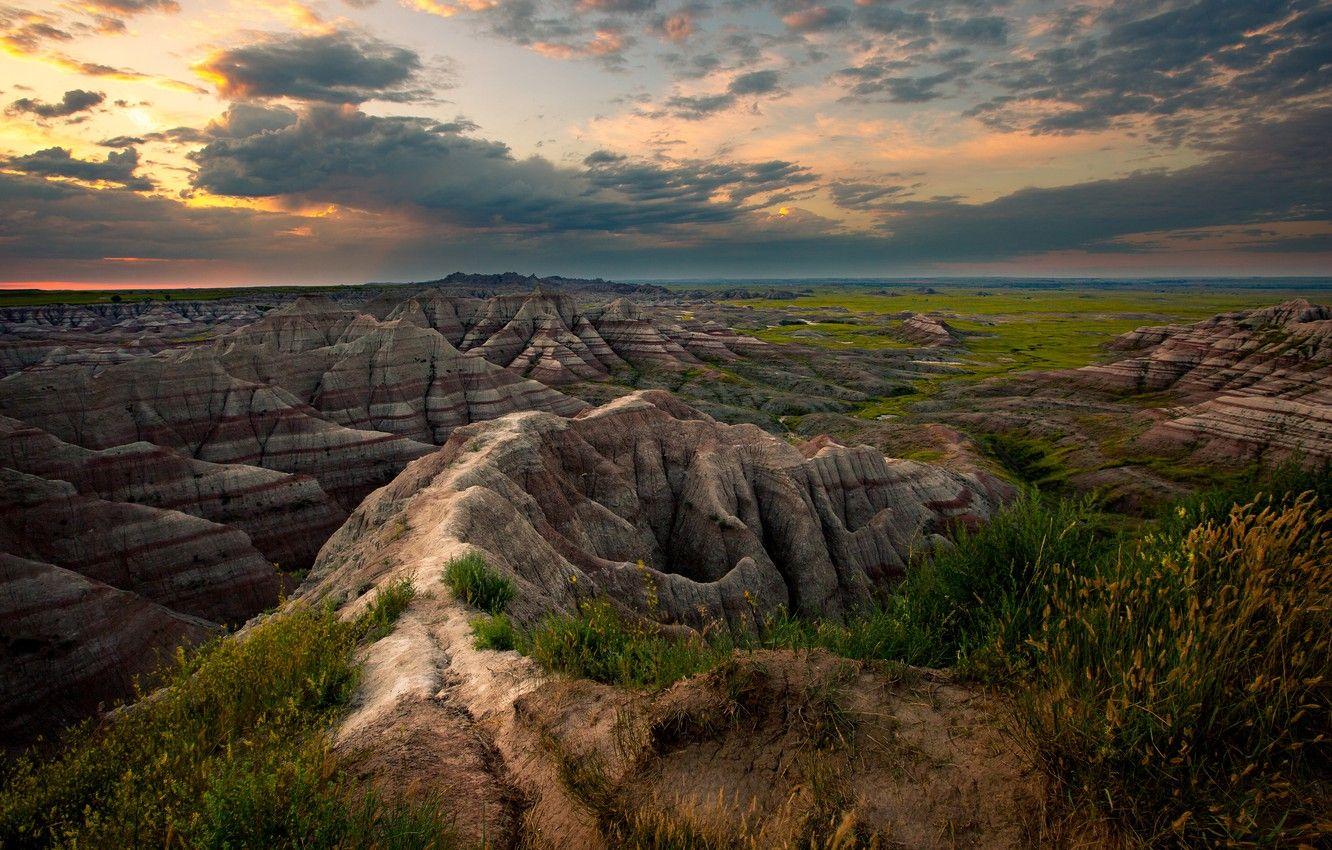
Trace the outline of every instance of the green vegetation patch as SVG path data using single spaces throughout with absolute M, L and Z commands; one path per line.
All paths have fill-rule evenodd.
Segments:
M 472 620 L 470 624 L 472 629 L 476 648 L 502 651 L 515 649 L 517 641 L 516 631 L 512 622 L 507 615 L 502 614 L 484 615 Z
M 576 615 L 552 615 L 533 628 L 519 634 L 516 647 L 549 670 L 605 683 L 629 687 L 662 688 L 678 680 L 712 668 L 726 659 L 733 647 L 720 637 L 709 640 L 696 635 L 683 639 L 664 635 L 652 623 L 633 619 L 617 611 L 608 599 L 582 602 Z
M 349 701 L 358 682 L 357 647 L 383 633 L 411 597 L 410 585 L 398 584 L 384 590 L 357 621 L 341 621 L 331 608 L 298 607 L 268 619 L 236 637 L 218 639 L 192 652 L 180 651 L 166 686 L 98 722 L 90 722 L 68 733 L 52 753 L 38 748 L 6 764 L 0 796 L 0 847 L 160 847 L 221 848 L 260 847 L 431 848 L 453 847 L 451 828 L 432 806 L 385 801 L 338 774 L 330 750 L 330 729 Z
M 828 321 L 779 326 L 748 331 L 749 335 L 773 343 L 790 343 L 827 348 L 854 348 L 866 350 L 895 349 L 906 349 L 914 346 L 893 336 L 884 328 L 860 323 Z
M 501 575 L 487 564 L 483 556 L 475 552 L 452 560 L 446 567 L 443 578 L 457 598 L 492 615 L 500 613 L 514 597 L 516 589 L 512 581 Z

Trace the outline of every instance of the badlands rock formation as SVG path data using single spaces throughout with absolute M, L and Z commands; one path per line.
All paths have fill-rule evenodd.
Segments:
M 143 596 L 92 580 L 73 570 L 0 552 L 0 723 L 0 745 L 6 748 L 27 743 L 39 735 L 49 736 L 96 711 L 99 705 L 110 703 L 133 692 L 134 677 L 152 674 L 172 647 L 200 642 L 216 632 L 216 626 L 152 602 Z
M 518 583 L 519 597 L 511 611 L 529 621 L 553 610 L 573 611 L 579 601 L 603 594 L 660 622 L 701 628 L 716 623 L 744 626 L 780 607 L 802 615 L 841 616 L 902 575 L 913 553 L 929 548 L 950 525 L 983 520 L 1010 490 L 984 472 L 966 474 L 829 443 L 799 449 L 752 426 L 719 424 L 661 391 L 638 392 L 571 419 L 529 412 L 457 430 L 443 449 L 412 464 L 390 485 L 371 495 L 326 545 L 307 583 L 314 594 L 372 584 L 399 559 L 428 561 L 439 572 L 447 555 L 471 546 Z M 395 542 L 405 528 L 413 530 L 408 543 Z
M 622 298 L 602 307 L 581 309 L 572 296 L 539 291 L 531 294 L 499 296 L 488 300 L 464 299 L 429 293 L 396 305 L 386 317 L 436 330 L 456 348 L 551 386 L 607 378 L 614 372 L 636 368 L 688 368 L 702 365 L 700 358 L 725 361 L 768 347 L 761 341 L 739 335 L 719 324 L 698 321 L 664 322 L 650 316 L 636 303 Z
M 961 335 L 943 320 L 921 313 L 911 313 L 897 330 L 897 335 L 907 341 L 928 347 L 952 346 L 961 344 Z
M 136 442 L 100 450 L 87 449 L 63 441 L 39 429 L 7 417 L 0 417 L 0 467 L 70 484 L 81 495 L 185 513 L 241 530 L 268 560 L 289 571 L 308 568 L 327 537 L 340 526 L 347 515 L 311 476 L 287 474 L 250 465 L 207 463 L 147 442 Z
M 71 484 L 0 467 L 0 667 L 0 745 L 9 746 L 52 732 L 108 702 L 131 693 L 133 677 L 150 673 L 167 659 L 177 645 L 196 642 L 219 630 L 222 623 L 238 624 L 278 599 L 278 573 L 242 531 L 185 513 L 82 495 Z
M 279 571 L 308 569 L 323 542 L 367 493 L 391 480 L 410 460 L 429 454 L 459 426 L 525 409 L 572 415 L 587 404 L 476 356 L 462 354 L 434 329 L 398 320 L 383 322 L 323 299 L 298 299 L 207 343 L 150 351 L 80 348 L 82 320 L 70 311 L 37 315 L 34 322 L 75 326 L 42 361 L 0 379 L 0 547 L 13 570 L 0 587 L 0 646 L 6 657 L 3 706 L 20 738 L 41 730 L 23 721 L 39 704 L 59 707 L 53 717 L 74 717 L 100 701 L 127 695 L 131 676 L 154 668 L 161 654 L 251 616 L 279 599 Z M 90 312 L 115 328 L 149 313 L 126 304 Z M 68 606 L 43 612 L 29 590 L 57 587 Z M 117 604 L 138 623 L 115 617 L 93 630 L 76 611 L 113 612 Z
M 1180 405 L 1166 409 L 1164 417 L 1141 438 L 1142 444 L 1159 448 L 1185 447 L 1208 457 L 1231 457 L 1273 460 L 1287 457 L 1315 462 L 1332 458 L 1332 309 L 1300 299 L 1263 309 L 1224 314 L 1192 325 L 1141 328 L 1117 339 L 1111 347 L 1134 355 L 1112 363 L 1084 367 L 1068 376 L 1082 386 L 1115 394 L 1162 393 Z
M 804 614 L 836 617 L 900 576 L 913 549 L 931 546 L 935 532 L 985 517 L 1009 490 L 985 473 L 959 474 L 817 439 L 797 448 L 752 426 L 719 424 L 662 392 L 638 392 L 572 418 L 527 412 L 459 429 L 439 452 L 413 462 L 392 484 L 371 495 L 327 545 L 297 597 L 310 603 L 337 602 L 354 614 L 390 582 L 409 578 L 419 593 L 390 635 L 370 648 L 356 708 L 337 731 L 337 750 L 350 771 L 395 792 L 428 797 L 456 814 L 466 837 L 505 846 L 604 848 L 633 845 L 622 831 L 631 818 L 648 818 L 692 835 L 751 836 L 756 846 L 786 846 L 814 827 L 825 831 L 844 823 L 912 847 L 1017 845 L 1045 794 L 1035 768 L 1002 740 L 986 695 L 923 673 L 897 678 L 823 654 L 757 653 L 656 695 L 546 676 L 529 658 L 476 649 L 469 622 L 476 614 L 452 598 L 440 578 L 449 559 L 476 550 L 519 586 L 508 613 L 527 623 L 600 594 L 670 630 L 747 625 L 782 606 Z M 824 725 L 842 711 L 857 720 L 838 732 Z

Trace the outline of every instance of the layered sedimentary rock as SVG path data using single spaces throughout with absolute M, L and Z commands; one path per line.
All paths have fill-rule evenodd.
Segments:
M 501 296 L 485 300 L 447 297 L 437 293 L 425 293 L 402 303 L 386 314 L 388 318 L 432 328 L 461 350 L 551 386 L 607 378 L 616 371 L 634 367 L 689 368 L 701 365 L 700 358 L 728 361 L 764 348 L 766 344 L 712 322 L 659 320 L 633 302 L 621 298 L 601 307 L 581 308 L 572 296 L 549 292 Z
M 815 446 L 809 455 L 753 426 L 720 424 L 661 391 L 638 392 L 569 420 L 543 413 L 525 413 L 457 430 L 443 449 L 412 464 L 390 485 L 370 496 L 324 548 L 308 583 L 325 587 L 372 580 L 386 566 L 384 529 L 412 527 L 412 542 L 441 555 L 473 546 L 520 585 L 514 615 L 533 618 L 603 593 L 648 617 L 698 627 L 717 621 L 739 626 L 781 608 L 808 615 L 837 616 L 861 604 L 902 575 L 913 553 L 930 548 L 949 525 L 984 519 L 1009 491 L 985 473 L 963 474 L 920 463 L 887 459 L 868 447 Z
M 1162 393 L 1184 404 L 1165 410 L 1165 417 L 1141 438 L 1143 444 L 1155 447 L 1185 446 L 1212 456 L 1274 459 L 1286 457 L 1315 461 L 1332 457 L 1332 309 L 1300 299 L 1267 308 L 1224 314 L 1192 325 L 1142 328 L 1116 339 L 1111 348 L 1136 354 L 1111 363 L 1092 365 L 1066 375 L 1079 386 L 1117 394 Z
M 520 410 L 546 410 L 566 416 L 584 408 L 586 404 L 476 356 L 464 355 L 439 332 L 402 318 L 383 322 L 304 300 L 219 341 L 219 359 L 229 373 L 286 390 L 328 420 L 350 428 L 394 434 L 423 443 L 443 444 L 454 427 Z
M 175 646 L 197 643 L 218 632 L 217 625 L 181 613 L 59 566 L 18 557 L 0 550 L 0 669 L 0 746 L 11 747 L 23 744 L 42 734 L 48 736 L 95 711 L 101 705 L 132 695 L 134 680 L 156 671 Z
M 70 443 L 97 450 L 145 441 L 187 456 L 216 463 L 234 463 L 310 475 L 320 482 L 322 489 L 350 509 L 371 489 L 391 479 L 408 460 L 429 452 L 430 446 L 393 434 L 347 428 L 327 420 L 291 394 L 273 386 L 230 376 L 212 351 L 167 352 L 99 369 L 82 366 L 64 366 L 42 371 L 26 371 L 0 380 L 0 411 Z
M 56 564 L 113 587 L 137 594 L 171 609 L 219 623 L 242 621 L 278 599 L 278 578 L 272 564 L 257 551 L 243 532 L 184 513 L 82 496 L 68 482 L 49 480 L 0 466 L 0 550 L 27 559 Z
M 912 313 L 903 322 L 896 332 L 904 340 L 928 347 L 951 346 L 961 344 L 961 336 L 943 320 L 921 313 Z
M 72 485 L 81 494 L 112 502 L 126 502 L 187 513 L 243 531 L 266 558 L 286 570 L 308 568 L 322 544 L 347 516 L 311 476 L 288 474 L 243 464 L 216 464 L 197 460 L 143 441 L 96 451 L 73 445 L 15 419 L 0 416 L 0 466 Z
M 0 746 L 19 745 L 89 713 L 101 703 L 132 696 L 134 677 L 148 674 L 170 659 L 177 646 L 197 642 L 221 630 L 222 624 L 238 624 L 279 599 L 277 570 L 241 530 L 177 511 L 106 500 L 79 493 L 72 484 L 0 467 L 0 656 L 4 673 L 0 677 Z

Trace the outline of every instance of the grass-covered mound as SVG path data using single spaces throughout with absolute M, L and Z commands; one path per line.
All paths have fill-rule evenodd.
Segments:
M 220 639 L 193 652 L 180 652 L 165 687 L 99 721 L 69 732 L 52 754 L 36 750 L 6 766 L 0 798 L 0 847 L 241 847 L 435 848 L 452 846 L 449 825 L 429 806 L 384 802 L 340 776 L 330 752 L 329 730 L 352 695 L 358 680 L 357 647 L 386 633 L 413 597 L 409 583 L 388 586 L 358 620 L 342 621 L 328 608 L 299 607 L 272 617 L 238 637 Z
M 1017 723 L 1070 807 L 1098 812 L 1133 840 L 1151 844 L 1292 846 L 1327 834 L 1332 728 L 1332 478 L 1284 472 L 1264 483 L 1264 492 L 1218 492 L 1191 499 L 1135 533 L 1112 532 L 1090 502 L 1021 498 L 953 548 L 914 568 L 898 592 L 857 617 L 839 623 L 772 617 L 758 635 L 713 634 L 680 640 L 618 614 L 609 602 L 586 603 L 577 616 L 554 615 L 533 629 L 516 629 L 506 621 L 506 641 L 550 670 L 624 686 L 656 688 L 721 664 L 736 648 L 824 648 L 845 656 L 950 668 L 1013 693 Z

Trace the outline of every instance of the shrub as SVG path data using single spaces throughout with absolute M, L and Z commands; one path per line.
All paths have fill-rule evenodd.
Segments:
M 256 625 L 240 636 L 220 639 L 192 652 L 180 651 L 166 687 L 96 723 L 92 721 L 66 734 L 57 750 L 45 758 L 36 750 L 13 760 L 0 793 L 0 847 L 52 846 L 123 847 L 155 846 L 228 847 L 250 846 L 447 847 L 449 827 L 419 807 L 367 801 L 335 771 L 328 754 L 328 730 L 355 690 L 359 671 L 354 659 L 359 636 L 374 634 L 401 611 L 402 591 L 382 594 L 364 618 L 344 623 L 331 609 L 298 607 Z M 379 832 L 402 838 L 396 845 L 377 840 Z
M 1096 570 L 1052 570 L 1050 606 L 1036 637 L 1036 679 L 1021 700 L 1022 717 L 1037 753 L 1072 795 L 1104 806 L 1150 842 L 1171 838 L 1188 845 L 1232 843 L 1290 845 L 1315 839 L 1326 816 L 1315 787 L 1329 779 L 1328 721 L 1332 708 L 1328 661 L 1332 656 L 1332 511 L 1317 509 L 1313 492 L 1298 498 L 1261 499 L 1190 529 L 1165 531 Z
M 490 567 L 482 556 L 476 553 L 470 553 L 462 557 L 452 560 L 445 568 L 444 580 L 459 599 L 490 614 L 501 613 L 517 592 L 513 583 Z
M 471 626 L 474 637 L 474 645 L 479 649 L 506 650 L 514 650 L 516 643 L 516 636 L 514 628 L 508 616 L 502 614 L 486 615 L 472 619 Z

